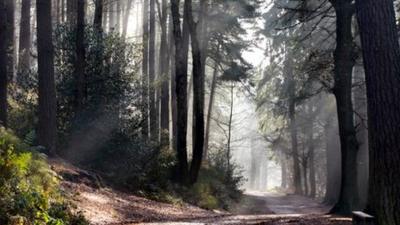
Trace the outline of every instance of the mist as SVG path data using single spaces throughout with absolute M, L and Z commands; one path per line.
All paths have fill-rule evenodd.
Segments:
M 99 225 L 132 223 L 199 224 L 310 224 L 361 225 L 358 221 L 373 220 L 380 225 L 399 225 L 399 147 L 400 52 L 398 32 L 400 5 L 399 1 L 349 0 L 236 0 L 0 0 L 0 172 L 0 224 L 88 224 Z

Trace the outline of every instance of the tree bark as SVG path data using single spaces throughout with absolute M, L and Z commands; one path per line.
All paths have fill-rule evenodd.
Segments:
M 121 19 L 122 11 L 121 0 L 116 0 L 116 25 L 115 25 L 116 27 L 115 32 L 120 33 L 121 31 Z
M 307 196 L 309 192 L 308 183 L 308 175 L 307 171 L 308 167 L 308 157 L 304 155 L 302 158 L 302 165 L 303 171 L 302 169 L 303 175 L 302 179 L 304 188 L 302 194 L 306 196 Z M 302 147 L 305 148 L 304 144 Z M 304 153 L 304 148 L 303 151 Z
M 369 169 L 368 165 L 369 161 L 368 156 L 368 139 L 367 116 L 366 87 L 365 84 L 365 75 L 362 66 L 356 65 L 353 71 L 354 76 L 353 83 L 353 88 L 354 114 L 355 122 L 357 130 L 357 140 L 359 144 L 359 149 L 357 158 L 358 180 L 359 196 L 360 204 L 360 208 L 365 209 L 368 195 L 368 185 Z
M 171 96 L 170 105 L 172 125 L 172 136 L 171 134 L 172 139 L 171 143 L 172 145 L 172 149 L 176 150 L 177 146 L 176 144 L 177 142 L 176 136 L 177 128 L 177 99 L 175 89 L 176 91 L 175 72 L 175 47 L 174 40 L 173 23 L 173 19 L 171 14 L 171 20 L 169 24 L 169 51 L 171 55 L 169 58 L 170 60 L 170 73 L 171 75 L 170 80 L 170 84 Z
M 280 152 L 279 155 L 280 155 L 281 169 L 281 187 L 284 191 L 285 190 L 288 188 L 288 182 L 287 165 L 287 161 L 286 157 L 284 153 Z
M 309 170 L 310 172 L 309 177 L 310 191 L 309 196 L 313 198 L 316 196 L 316 183 L 315 162 L 315 155 L 314 134 L 314 118 L 310 118 L 310 122 L 308 120 L 309 126 L 307 130 L 308 134 L 308 150 Z M 314 116 L 312 104 L 308 106 L 309 110 L 308 114 Z
M 14 78 L 15 54 L 14 55 L 15 47 L 15 40 L 14 42 L 15 36 L 15 0 L 6 0 L 6 11 L 7 31 L 7 38 L 6 36 L 7 44 L 7 67 L 8 78 L 11 82 Z
M 95 3 L 95 9 L 93 25 L 97 32 L 101 33 L 103 29 L 102 28 L 103 14 L 104 0 L 96 0 Z
M 6 10 L 6 0 L 0 0 L 0 126 L 7 127 L 7 113 L 8 109 L 7 96 L 8 79 L 7 68 L 7 42 L 5 41 L 7 38 L 7 33 Z
M 31 37 L 31 0 L 22 0 L 21 13 L 20 33 L 19 42 L 19 49 L 18 72 L 18 76 L 17 80 L 20 81 L 24 80 L 27 75 L 29 71 L 31 66 L 30 61 Z
M 107 2 L 107 0 L 103 0 L 103 10 L 102 23 L 103 31 L 106 32 L 107 32 L 108 27 L 106 26 L 108 26 L 109 12 L 109 6 Z
M 65 21 L 65 1 L 67 0 L 61 0 L 61 7 L 60 11 L 61 9 L 61 13 L 60 17 L 61 15 L 61 20 L 60 20 L 63 24 Z
M 85 24 L 85 0 L 77 0 L 77 12 L 76 33 L 75 48 L 76 52 L 75 73 L 75 111 L 78 115 L 81 112 L 84 105 L 86 91 L 85 90 L 85 50 L 84 42 Z
M 76 26 L 75 25 L 77 18 L 77 1 L 79 0 L 66 0 L 67 2 L 67 10 L 66 8 L 67 16 L 67 21 L 69 25 L 74 26 Z
M 181 183 L 186 183 L 188 178 L 187 145 L 186 147 L 187 142 L 186 138 L 187 132 L 187 71 L 187 56 L 188 52 L 186 48 L 185 41 L 185 27 L 182 32 L 180 18 L 179 6 L 180 2 L 179 0 L 171 0 L 171 9 L 173 21 L 173 28 L 175 44 L 175 76 L 177 104 L 177 121 L 176 132 L 177 152 L 178 166 L 177 177 Z M 184 17 L 184 21 L 185 21 L 187 13 L 185 7 Z
M 168 36 L 167 29 L 168 9 L 167 0 L 162 0 L 161 8 L 159 14 L 161 15 L 161 19 L 160 23 L 161 27 L 161 35 L 160 54 L 159 58 L 160 60 L 159 75 L 160 73 L 162 83 L 161 92 L 161 107 L 160 122 L 161 128 L 163 135 L 168 136 L 169 132 L 169 88 L 168 65 L 168 39 L 167 41 Z
M 370 173 L 369 190 L 368 209 L 376 218 L 378 224 L 392 225 L 396 225 L 400 224 L 400 184 L 399 179 L 400 169 L 399 165 L 400 157 L 400 101 L 400 81 L 399 77 L 400 73 L 400 50 L 398 39 L 393 1 L 389 0 L 383 0 L 379 1 L 371 0 L 356 0 L 357 14 L 358 21 L 363 52 L 363 56 L 366 78 L 368 109 L 368 116 L 370 163 Z
M 297 126 L 296 121 L 296 102 L 295 97 L 296 93 L 296 84 L 294 78 L 293 70 L 290 64 L 289 59 L 285 63 L 285 67 L 288 85 L 289 95 L 288 104 L 289 102 L 289 110 L 290 132 L 291 140 L 292 154 L 291 152 L 293 163 L 293 183 L 294 189 L 295 194 L 302 194 L 301 179 L 300 162 L 298 148 Z
M 157 116 L 156 97 L 155 84 L 156 86 L 155 79 L 155 42 L 156 37 L 155 14 L 155 0 L 150 0 L 150 6 L 149 29 L 149 52 L 148 56 L 149 66 L 149 107 L 150 115 L 149 113 L 150 123 L 150 136 L 153 141 L 158 141 L 158 136 L 159 128 L 158 130 Z
M 213 75 L 212 80 L 212 82 L 210 91 L 210 95 L 209 100 L 207 117 L 206 124 L 205 136 L 204 147 L 204 153 L 203 160 L 207 162 L 208 156 L 209 139 L 210 133 L 210 129 L 211 121 L 213 110 L 214 100 L 215 94 L 215 90 L 217 85 L 218 67 L 218 62 L 215 62 Z
M 188 13 L 188 22 L 191 40 L 192 53 L 193 71 L 193 112 L 194 120 L 192 133 L 193 135 L 193 155 L 192 162 L 190 170 L 190 183 L 193 184 L 197 181 L 202 161 L 204 145 L 204 91 L 205 87 L 204 82 L 205 81 L 204 76 L 202 62 L 202 54 L 201 46 L 199 38 L 197 31 L 197 24 L 194 20 L 192 10 L 193 12 L 191 0 L 185 0 L 185 9 Z
M 354 13 L 354 7 L 351 0 L 341 0 L 332 2 L 335 9 L 336 15 L 336 39 L 337 45 L 334 54 L 334 76 L 335 84 L 333 91 L 336 98 L 341 148 L 342 165 L 341 184 L 339 200 L 331 211 L 339 214 L 350 215 L 352 211 L 357 208 L 358 200 L 357 175 L 357 160 L 358 146 L 355 127 L 352 100 L 352 71 L 355 64 L 355 56 L 352 32 L 352 17 Z
M 56 23 L 59 24 L 60 24 L 61 18 L 60 19 L 61 12 L 60 14 L 61 10 L 61 0 L 56 0 L 55 6 L 56 14 Z
M 36 0 L 37 16 L 37 29 L 38 63 L 39 87 L 39 121 L 38 134 L 39 144 L 45 147 L 50 154 L 56 154 L 56 137 L 57 133 L 56 116 L 56 97 L 54 71 L 54 49 L 52 39 L 51 7 L 51 2 L 47 0 Z
M 148 77 L 149 73 L 148 72 L 148 57 L 149 31 L 148 14 L 149 0 L 144 0 L 143 3 L 143 35 L 142 39 L 143 45 L 142 53 L 143 57 L 142 66 L 142 107 L 143 107 L 142 114 L 143 119 L 142 130 L 142 139 L 147 140 L 149 136 L 149 115 L 148 111 L 149 107 L 148 90 L 149 92 L 148 85 L 149 84 Z
M 230 110 L 228 124 L 228 131 L 227 150 L 227 171 L 229 175 L 227 176 L 230 176 L 232 171 L 231 170 L 231 148 L 232 130 L 233 115 L 234 99 L 234 85 L 232 82 L 230 89 L 230 96 L 231 100 L 230 105 Z
M 324 130 L 326 149 L 326 162 L 327 166 L 326 183 L 326 192 L 324 202 L 330 205 L 332 205 L 336 203 L 338 199 L 340 184 L 340 178 L 341 168 L 337 166 L 341 164 L 340 155 L 340 146 L 337 144 L 340 143 L 339 138 L 336 133 L 337 126 L 334 126 L 333 121 L 332 115 L 328 115 L 326 123 L 325 121 Z

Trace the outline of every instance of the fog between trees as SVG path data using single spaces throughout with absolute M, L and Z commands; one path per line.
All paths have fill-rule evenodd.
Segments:
M 400 182 L 398 177 L 400 104 L 399 99 L 400 48 L 398 42 L 398 1 L 350 0 L 276 0 L 272 1 L 248 0 L 183 0 L 0 0 L 0 123 L 27 145 L 51 158 L 58 157 L 97 174 L 111 186 L 159 199 L 178 198 L 205 208 L 229 208 L 242 198 L 243 191 L 276 192 L 308 196 L 332 207 L 330 213 L 350 215 L 352 211 L 365 211 L 376 217 L 379 225 L 400 225 Z

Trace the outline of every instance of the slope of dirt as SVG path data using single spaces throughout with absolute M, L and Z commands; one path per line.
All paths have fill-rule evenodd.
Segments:
M 205 218 L 212 218 L 221 216 L 221 213 L 216 213 L 202 209 L 189 205 L 177 206 L 169 204 L 157 202 L 133 195 L 121 192 L 108 188 L 101 188 L 101 179 L 95 175 L 83 170 L 77 168 L 61 160 L 51 160 L 52 168 L 64 179 L 61 183 L 62 187 L 67 194 L 71 194 L 73 201 L 88 220 L 94 225 L 102 225 L 121 224 L 134 223 L 148 221 L 158 221 L 185 220 Z
M 246 193 L 242 201 L 234 206 L 232 213 L 218 212 L 208 211 L 194 206 L 188 205 L 179 206 L 157 202 L 133 195 L 102 187 L 102 183 L 101 178 L 96 175 L 81 169 L 75 167 L 61 160 L 51 160 L 52 167 L 59 175 L 63 177 L 62 186 L 64 190 L 72 199 L 77 206 L 77 210 L 82 212 L 92 225 L 132 225 L 136 224 L 151 225 L 176 225 L 237 224 L 280 225 L 351 225 L 351 219 L 344 218 L 340 218 L 318 214 L 323 212 L 324 208 L 317 203 L 303 197 L 297 196 L 275 195 L 269 195 L 262 193 Z

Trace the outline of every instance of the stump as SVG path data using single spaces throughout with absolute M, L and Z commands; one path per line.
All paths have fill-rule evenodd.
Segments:
M 375 221 L 373 216 L 367 214 L 359 211 L 356 211 L 352 213 L 353 215 L 353 225 L 375 225 Z

